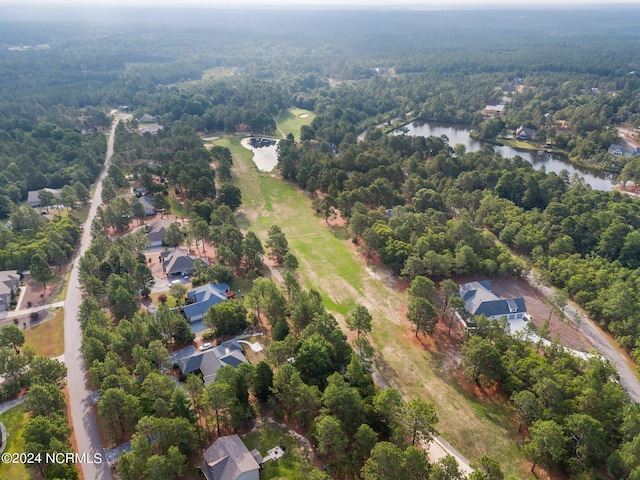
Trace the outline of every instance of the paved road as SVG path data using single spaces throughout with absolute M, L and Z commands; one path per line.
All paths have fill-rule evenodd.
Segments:
M 572 322 L 579 313 L 581 318 L 580 327 L 581 330 L 597 350 L 601 353 L 603 357 L 609 360 L 616 365 L 620 379 L 620 383 L 628 393 L 631 399 L 636 403 L 640 402 L 640 382 L 627 362 L 627 359 L 616 348 L 614 342 L 610 339 L 589 319 L 573 304 L 569 303 L 564 309 L 564 313 Z M 553 293 L 554 289 L 540 284 L 538 288 L 545 296 L 549 296 Z M 533 285 L 535 280 L 529 275 L 528 280 Z
M 81 352 L 82 333 L 77 317 L 82 299 L 79 281 L 79 259 L 85 253 L 91 242 L 90 227 L 101 201 L 102 181 L 105 176 L 113 150 L 116 127 L 122 117 L 117 117 L 112 126 L 104 165 L 97 182 L 89 214 L 84 226 L 77 255 L 74 261 L 65 302 L 64 331 L 66 365 L 68 370 L 68 380 L 71 416 L 74 433 L 79 454 L 87 453 L 89 457 L 98 452 L 105 458 L 92 408 L 95 401 L 86 379 L 84 362 Z M 106 460 L 100 464 L 94 463 L 85 463 L 80 465 L 85 480 L 107 480 L 112 478 Z

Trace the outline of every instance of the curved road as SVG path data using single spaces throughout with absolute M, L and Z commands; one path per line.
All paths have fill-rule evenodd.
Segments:
M 81 352 L 82 332 L 77 317 L 82 297 L 79 281 L 79 260 L 88 248 L 91 242 L 91 225 L 101 201 L 102 182 L 105 176 L 113 150 L 116 126 L 123 117 L 116 117 L 112 126 L 103 168 L 97 181 L 88 217 L 84 226 L 79 248 L 74 261 L 65 301 L 64 330 L 65 360 L 69 390 L 69 404 L 74 434 L 79 454 L 86 454 L 87 458 L 94 458 L 93 454 L 100 454 L 103 460 L 101 463 L 84 463 L 80 465 L 85 480 L 111 480 L 111 474 L 105 458 L 92 408 L 94 404 L 86 376 L 84 361 Z
M 598 352 L 605 358 L 615 364 L 620 378 L 620 383 L 628 393 L 632 401 L 636 403 L 640 402 L 640 382 L 624 356 L 616 347 L 613 341 L 603 332 L 575 306 L 569 302 L 564 309 L 564 314 L 573 322 L 577 314 L 581 316 L 581 321 L 579 327 Z M 547 298 L 554 292 L 553 288 L 540 284 L 538 288 Z M 535 287 L 535 281 L 530 274 L 527 276 L 529 283 Z

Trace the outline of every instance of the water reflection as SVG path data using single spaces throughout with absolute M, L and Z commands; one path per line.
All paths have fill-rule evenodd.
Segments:
M 517 155 L 530 162 L 537 170 L 544 166 L 547 172 L 554 172 L 559 174 L 562 170 L 568 171 L 570 177 L 575 173 L 581 177 L 594 189 L 607 191 L 612 190 L 614 185 L 610 178 L 599 172 L 595 172 L 573 165 L 561 156 L 547 153 L 543 151 L 517 149 L 507 146 L 494 146 L 494 150 L 506 158 L 511 158 Z M 470 138 L 470 130 L 462 126 L 437 123 L 438 122 L 422 123 L 415 122 L 393 132 L 395 134 L 405 134 L 415 136 L 437 136 L 446 135 L 449 140 L 449 145 L 453 147 L 457 144 L 463 144 L 469 152 L 480 150 L 485 143 Z

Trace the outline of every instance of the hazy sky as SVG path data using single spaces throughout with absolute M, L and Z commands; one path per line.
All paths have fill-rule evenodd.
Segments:
M 35 5 L 74 4 L 86 6 L 91 4 L 104 5 L 149 5 L 184 6 L 188 5 L 197 6 L 221 6 L 229 8 L 244 6 L 284 6 L 299 7 L 320 5 L 325 6 L 343 7 L 348 5 L 353 6 L 396 7 L 405 6 L 431 8 L 435 7 L 440 8 L 465 6 L 470 7 L 499 6 L 517 7 L 528 6 L 553 6 L 572 7 L 602 5 L 638 5 L 639 0 L 518 0 L 514 2 L 514 0 L 83 0 L 0 0 L 0 4 L 10 5 L 9 4 L 25 6 L 31 4 Z

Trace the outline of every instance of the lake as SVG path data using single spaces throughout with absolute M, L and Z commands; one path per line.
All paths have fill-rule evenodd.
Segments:
M 533 150 L 516 149 L 508 146 L 494 146 L 494 150 L 506 158 L 511 158 L 518 155 L 531 163 L 537 170 L 544 166 L 547 172 L 554 172 L 559 174 L 562 170 L 568 171 L 570 177 L 575 173 L 581 177 L 594 189 L 608 191 L 613 190 L 614 184 L 605 174 L 593 171 L 573 165 L 565 158 L 559 155 Z M 438 136 L 445 135 L 449 140 L 449 145 L 453 147 L 458 144 L 464 145 L 469 152 L 478 151 L 483 147 L 484 143 L 470 138 L 470 130 L 464 126 L 444 124 L 433 122 L 427 123 L 415 122 L 405 126 L 406 133 L 398 129 L 392 134 L 403 134 L 415 136 Z

